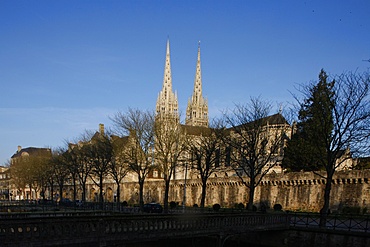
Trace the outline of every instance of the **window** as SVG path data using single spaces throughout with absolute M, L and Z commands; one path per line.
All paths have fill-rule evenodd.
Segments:
M 220 165 L 220 149 L 217 149 L 215 155 L 215 167 L 219 167 Z
M 231 147 L 227 147 L 225 151 L 226 153 L 225 160 L 225 164 L 226 166 L 230 166 L 231 162 L 231 149 L 232 151 Z

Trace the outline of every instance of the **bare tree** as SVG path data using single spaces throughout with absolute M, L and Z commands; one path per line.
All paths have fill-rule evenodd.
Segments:
M 137 175 L 139 186 L 139 202 L 141 210 L 143 210 L 144 202 L 144 183 L 148 175 L 154 167 L 153 165 L 154 137 L 154 114 L 151 112 L 146 112 L 139 110 L 130 109 L 125 113 L 118 113 L 112 118 L 115 128 L 119 135 L 128 137 L 127 145 L 124 146 L 120 153 L 119 157 L 123 162 L 127 163 L 128 169 Z
M 81 200 L 85 203 L 87 194 L 86 187 L 87 181 L 90 176 L 92 168 L 92 162 L 90 152 L 91 152 L 89 143 L 93 135 L 90 131 L 85 131 L 78 140 L 74 143 L 68 143 L 68 155 L 69 159 L 68 159 L 70 167 L 77 175 L 78 180 L 82 190 Z
M 226 151 L 222 141 L 219 137 L 218 130 L 219 132 L 218 126 L 214 128 L 196 127 L 197 133 L 193 135 L 188 134 L 188 145 L 190 156 L 191 167 L 194 168 L 201 178 L 202 186 L 201 198 L 200 207 L 204 209 L 207 189 L 207 182 L 211 175 L 215 173 L 225 169 L 226 168 L 222 165 L 222 161 Z
M 65 151 L 63 148 L 59 148 L 53 151 L 52 155 L 51 164 L 52 168 L 51 168 L 54 180 L 58 184 L 59 192 L 59 201 L 61 202 L 63 199 L 63 191 L 64 185 L 65 185 L 70 174 L 69 170 L 67 168 L 68 164 L 66 159 L 64 155 Z
M 125 149 L 128 143 L 128 137 L 124 137 L 112 136 L 112 139 L 111 139 L 113 147 L 113 158 L 110 164 L 110 173 L 113 179 L 116 183 L 117 188 L 116 193 L 117 199 L 116 201 L 118 205 L 120 203 L 121 191 L 121 183 L 125 176 L 128 174 L 129 170 L 128 164 L 125 153 Z
M 335 172 L 341 164 L 352 156 L 342 156 L 344 150 L 350 150 L 351 154 L 358 157 L 368 153 L 370 148 L 369 144 L 370 132 L 370 77 L 368 73 L 356 73 L 348 72 L 334 77 L 330 85 L 329 89 L 323 90 L 327 77 L 326 73 L 322 71 L 320 75 L 320 80 L 318 84 L 313 82 L 307 85 L 303 85 L 300 91 L 304 95 L 305 101 L 300 103 L 302 111 L 306 111 L 310 113 L 306 119 L 310 120 L 311 135 L 306 139 L 312 146 L 317 148 L 312 151 L 323 154 L 317 159 L 324 168 L 326 174 L 322 177 L 326 179 L 324 194 L 324 203 L 320 211 L 321 215 L 320 225 L 325 227 L 326 221 L 326 217 L 329 211 L 330 203 L 330 195 L 333 178 Z
M 45 193 L 48 183 L 48 177 L 52 176 L 52 170 L 51 172 L 50 162 L 52 157 L 51 152 L 47 151 L 48 152 L 40 152 L 36 155 L 31 156 L 30 159 L 32 170 L 33 183 L 33 187 L 37 195 L 38 191 L 40 191 L 40 195 L 44 200 L 45 198 Z
M 35 148 L 30 148 L 29 152 L 20 155 L 12 159 L 10 167 L 11 175 L 15 183 L 19 190 L 23 192 L 25 198 L 26 197 L 25 193 L 27 185 L 30 193 L 28 199 L 34 199 L 32 191 L 35 191 L 35 195 L 40 190 L 45 187 L 46 183 L 46 178 L 50 175 L 48 167 L 51 156 L 50 149 L 44 148 L 39 149 Z
M 103 207 L 104 197 L 104 179 L 108 176 L 109 172 L 110 165 L 113 159 L 113 148 L 111 143 L 110 138 L 107 134 L 97 132 L 95 136 L 91 139 L 90 146 L 90 156 L 92 163 L 92 168 L 90 177 L 95 184 L 99 187 L 99 196 L 98 200 L 101 208 Z
M 230 128 L 224 130 L 221 136 L 229 150 L 231 167 L 233 168 L 243 184 L 249 189 L 249 197 L 247 207 L 251 211 L 253 208 L 255 188 L 259 185 L 265 175 L 281 161 L 283 149 L 283 140 L 286 130 L 289 125 L 281 114 L 276 114 L 269 117 L 269 112 L 272 108 L 270 103 L 259 98 L 251 98 L 250 102 L 245 105 L 236 105 L 234 110 L 230 113 L 225 113 L 224 116 L 225 125 Z
M 26 162 L 27 157 L 21 157 L 19 158 L 14 159 L 11 161 L 10 170 L 11 176 L 13 181 L 14 181 L 15 186 L 22 196 L 25 198 L 25 189 L 29 182 L 28 175 L 27 171 L 29 170 L 27 166 L 29 165 Z
M 71 150 L 70 145 L 67 141 L 66 144 L 66 148 L 62 155 L 65 162 L 65 169 L 67 169 L 68 170 L 70 174 L 70 178 L 72 182 L 73 190 L 73 201 L 77 201 L 77 187 L 79 186 L 78 181 L 78 167 L 79 165 L 76 152 L 77 152 L 77 147 L 76 149 L 72 149 Z
M 166 118 L 158 117 L 155 122 L 155 159 L 158 170 L 162 173 L 165 184 L 164 207 L 164 212 L 167 213 L 168 212 L 168 208 L 169 188 L 171 179 L 175 171 L 178 166 L 182 165 L 184 157 L 184 152 L 186 149 L 186 142 L 187 136 L 184 130 L 185 130 L 179 123 L 177 118 L 171 117 Z

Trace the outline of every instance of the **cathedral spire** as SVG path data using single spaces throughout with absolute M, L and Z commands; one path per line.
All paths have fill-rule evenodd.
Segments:
M 167 40 L 166 51 L 166 56 L 164 74 L 162 91 L 165 90 L 169 91 L 167 92 L 172 92 L 172 78 L 171 71 L 170 54 L 170 45 L 169 40 Z
M 208 127 L 208 105 L 207 100 L 203 98 L 202 93 L 202 82 L 201 69 L 200 46 L 200 40 L 198 43 L 198 52 L 196 68 L 196 72 L 194 81 L 194 85 L 193 94 L 191 98 L 188 103 L 186 118 L 186 124 L 194 126 L 204 126 Z
M 171 116 L 178 118 L 179 118 L 178 113 L 178 103 L 177 96 L 172 90 L 172 77 L 171 73 L 170 52 L 170 47 L 169 38 L 167 41 L 166 52 L 166 54 L 163 83 L 162 89 L 163 90 L 159 93 L 156 105 L 156 109 L 157 115 L 166 116 L 166 117 Z
M 198 43 L 198 52 L 196 69 L 196 73 L 194 82 L 193 97 L 195 97 L 196 98 L 192 100 L 196 102 L 197 103 L 199 103 L 202 97 L 202 84 L 201 69 L 200 50 L 200 40 Z

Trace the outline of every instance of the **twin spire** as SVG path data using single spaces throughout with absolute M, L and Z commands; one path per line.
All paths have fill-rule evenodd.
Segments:
M 193 94 L 189 100 L 186 112 L 186 117 L 185 124 L 193 126 L 203 126 L 208 127 L 208 105 L 207 100 L 203 98 L 202 93 L 201 61 L 200 58 L 200 41 L 198 44 L 198 54 L 196 68 L 196 72 L 195 76 Z M 172 92 L 172 81 L 170 59 L 170 45 L 168 39 L 166 50 L 166 59 L 165 64 L 163 84 L 162 89 L 158 96 L 156 107 L 157 116 L 164 117 L 173 117 L 179 120 L 178 105 L 177 94 Z
M 201 70 L 200 49 L 200 40 L 198 46 L 198 52 L 196 68 L 196 72 L 194 82 L 193 96 L 189 99 L 186 114 L 186 119 L 185 124 L 195 126 L 203 126 L 208 127 L 208 105 L 207 100 L 203 98 L 202 93 L 202 83 Z
M 171 73 L 170 52 L 170 47 L 169 40 L 167 41 L 166 56 L 164 74 L 162 90 L 159 94 L 158 97 L 156 107 L 156 112 L 158 116 L 165 117 L 172 117 L 179 118 L 178 109 L 178 105 L 177 94 L 172 92 L 172 77 Z

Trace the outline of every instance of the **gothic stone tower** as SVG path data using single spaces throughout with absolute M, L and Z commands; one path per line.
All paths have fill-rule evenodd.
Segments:
M 178 101 L 176 93 L 173 93 L 172 88 L 171 63 L 170 65 L 170 47 L 169 40 L 167 40 L 166 55 L 165 67 L 164 72 L 163 86 L 161 91 L 158 96 L 156 106 L 156 111 L 157 117 L 162 118 L 174 118 L 178 120 L 179 121 L 178 105 Z
M 196 72 L 195 76 L 193 94 L 191 98 L 189 99 L 187 108 L 186 113 L 186 120 L 184 124 L 194 126 L 201 126 L 208 127 L 208 105 L 207 100 L 203 98 L 202 93 L 202 82 L 201 71 L 200 48 L 200 41 L 198 44 L 198 54 L 196 68 Z

